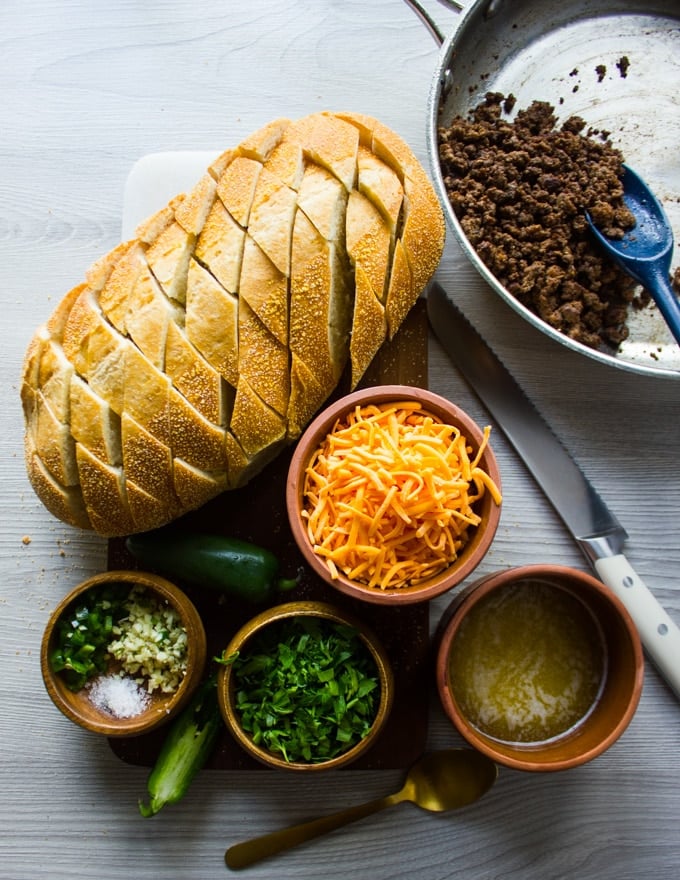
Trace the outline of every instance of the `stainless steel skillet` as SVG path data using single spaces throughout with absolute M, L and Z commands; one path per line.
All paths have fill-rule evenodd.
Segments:
M 488 90 L 516 95 L 518 110 L 537 99 L 551 102 L 560 120 L 576 114 L 582 116 L 591 128 L 609 132 L 612 143 L 622 151 L 627 162 L 648 182 L 665 208 L 676 239 L 680 243 L 680 0 L 526 0 L 472 0 L 456 15 L 452 32 L 447 37 L 420 0 L 405 0 L 418 14 L 441 47 L 428 99 L 428 151 L 433 179 L 449 223 L 466 255 L 490 286 L 525 319 L 558 342 L 602 363 L 642 374 L 680 379 L 680 351 L 659 313 L 652 307 L 630 314 L 630 336 L 616 354 L 592 349 L 555 331 L 515 299 L 485 267 L 464 234 L 449 203 L 439 165 L 437 128 L 457 115 L 466 116 Z M 457 10 L 462 4 L 446 0 L 439 0 L 441 5 Z M 677 246 L 673 266 L 680 262 Z

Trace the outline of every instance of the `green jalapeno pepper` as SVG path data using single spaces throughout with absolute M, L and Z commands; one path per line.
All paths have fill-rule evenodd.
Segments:
M 266 549 L 239 539 L 213 534 L 178 534 L 159 530 L 131 536 L 126 541 L 127 549 L 143 564 L 169 576 L 199 586 L 204 586 L 253 603 L 262 602 L 272 598 L 277 592 L 290 590 L 297 585 L 297 579 L 278 578 L 279 564 L 275 556 Z
M 147 787 L 149 798 L 148 803 L 139 800 L 139 811 L 143 817 L 153 817 L 164 805 L 176 803 L 183 797 L 197 773 L 206 763 L 214 747 L 223 724 L 217 698 L 216 675 L 212 675 L 199 688 L 188 705 L 172 723 L 166 736 L 155 764 L 148 778 Z

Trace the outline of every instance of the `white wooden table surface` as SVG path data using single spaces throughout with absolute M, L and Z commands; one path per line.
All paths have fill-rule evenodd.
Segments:
M 2 262 L 0 487 L 2 492 L 0 539 L 0 876 L 9 880 L 155 878 L 208 880 L 225 876 L 224 848 L 239 840 L 397 789 L 400 771 L 349 771 L 305 781 L 275 774 L 220 771 L 203 772 L 182 803 L 144 821 L 135 806 L 145 787 L 146 772 L 115 759 L 106 741 L 79 730 L 56 711 L 42 686 L 38 647 L 49 611 L 69 588 L 105 566 L 105 541 L 55 522 L 36 500 L 24 474 L 18 382 L 24 350 L 35 328 L 96 258 L 119 242 L 124 183 L 132 164 L 143 154 L 169 150 L 221 150 L 277 116 L 297 117 L 321 109 L 350 109 L 378 116 L 406 139 L 426 164 L 426 98 L 437 59 L 437 48 L 421 23 L 401 0 L 211 0 L 5 0 L 0 7 L 0 235 Z M 252 878 L 382 878 L 542 880 L 583 877 L 611 880 L 680 877 L 680 704 L 649 665 L 642 700 L 631 726 L 609 752 L 582 768 L 562 774 L 532 775 L 502 770 L 497 785 L 481 802 L 456 814 L 430 815 L 406 804 L 249 870 Z M 506 361 L 628 529 L 627 556 L 675 619 L 680 623 L 680 405 L 680 384 L 614 370 L 568 351 L 528 326 L 477 279 L 450 236 L 439 276 Z M 556 562 L 586 567 L 562 526 L 499 433 L 494 442 L 504 479 L 505 503 L 497 540 L 478 573 L 520 563 Z M 484 421 L 488 416 L 433 341 L 429 384 Z M 429 746 L 436 748 L 462 744 L 433 703 Z M 432 1 L 432 11 L 446 30 L 453 17 Z M 443 600 L 432 607 L 433 621 L 445 606 Z

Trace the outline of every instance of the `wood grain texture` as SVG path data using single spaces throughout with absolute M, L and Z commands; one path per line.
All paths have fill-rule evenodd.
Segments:
M 0 469 L 2 504 L 0 547 L 1 722 L 0 875 L 8 880 L 128 880 L 209 880 L 226 876 L 222 852 L 232 842 L 396 790 L 402 780 L 400 771 L 359 771 L 300 782 L 274 773 L 222 772 L 203 772 L 183 802 L 146 821 L 136 811 L 148 772 L 117 760 L 107 742 L 72 725 L 50 703 L 39 676 L 39 644 L 49 611 L 72 585 L 106 566 L 106 542 L 59 524 L 41 508 L 24 477 L 18 382 L 25 347 L 34 330 L 92 261 L 118 243 L 125 177 L 136 158 L 157 150 L 220 150 L 279 115 L 295 117 L 324 108 L 373 114 L 401 134 L 425 164 L 426 101 L 437 55 L 432 39 L 402 0 L 252 0 L 245 4 L 174 0 L 91 2 L 84 0 L 6 0 L 0 7 L 0 110 L 0 239 L 3 252 Z M 602 880 L 642 880 L 680 875 L 677 817 L 680 811 L 680 705 L 649 666 L 640 708 L 627 732 L 603 757 L 567 774 L 534 776 L 502 770 L 497 785 L 481 802 L 456 814 L 434 816 L 406 804 L 249 870 L 251 878 L 392 880 L 474 878 L 514 880 L 558 880 L 592 876 Z M 680 623 L 680 545 L 679 520 L 680 385 L 612 370 L 568 352 L 523 322 L 483 284 L 450 239 L 438 276 L 511 368 L 630 533 L 626 553 L 642 577 Z M 497 538 L 479 573 L 529 561 L 585 565 L 557 518 L 498 431 L 492 437 L 503 476 L 505 505 Z M 430 343 L 430 385 L 486 422 L 484 410 L 435 342 Z M 430 747 L 461 744 L 433 701 Z M 453 16 L 434 0 L 426 4 L 447 31 Z M 447 605 L 444 598 L 431 604 L 432 626 Z

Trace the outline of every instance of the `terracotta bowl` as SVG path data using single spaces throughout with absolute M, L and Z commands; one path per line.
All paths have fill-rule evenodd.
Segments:
M 329 760 L 315 763 L 287 761 L 266 748 L 255 744 L 251 736 L 242 727 L 235 697 L 235 674 L 232 666 L 221 666 L 218 675 L 218 700 L 225 723 L 236 740 L 249 755 L 268 767 L 292 771 L 315 772 L 340 768 L 349 764 L 365 754 L 374 744 L 379 737 L 388 719 L 394 699 L 394 682 L 390 661 L 382 645 L 372 630 L 354 616 L 327 603 L 315 601 L 296 601 L 275 606 L 258 614 L 243 626 L 233 637 L 224 651 L 225 658 L 236 652 L 246 656 L 253 639 L 269 627 L 280 625 L 283 621 L 303 616 L 319 618 L 353 627 L 374 660 L 379 681 L 380 693 L 375 719 L 367 735 L 347 751 Z
M 483 577 L 466 589 L 451 603 L 440 624 L 436 662 L 437 687 L 444 711 L 461 735 L 473 746 L 500 764 L 516 769 L 530 771 L 557 771 L 580 765 L 600 755 L 618 739 L 630 723 L 639 702 L 643 683 L 644 665 L 640 638 L 631 617 L 619 599 L 594 577 L 572 568 L 550 565 L 531 565 L 510 569 Z M 492 649 L 492 631 L 497 634 L 496 622 L 509 615 L 507 601 L 511 589 L 528 582 L 544 584 L 546 601 L 572 604 L 559 608 L 578 607 L 578 615 L 562 614 L 559 625 L 578 639 L 587 632 L 590 639 L 596 638 L 599 646 L 597 657 L 601 659 L 599 689 L 589 708 L 564 731 L 534 742 L 518 742 L 523 736 L 497 738 L 488 732 L 498 733 L 487 724 L 480 723 L 481 713 L 472 721 L 470 715 L 480 711 L 471 705 L 487 688 L 480 677 L 474 677 L 474 685 L 465 684 L 465 657 L 476 657 L 469 665 L 479 673 L 482 668 L 488 669 L 489 656 L 500 669 L 504 657 L 503 640 L 499 649 Z M 468 642 L 457 642 L 466 624 L 468 634 L 475 625 L 486 640 L 478 639 L 479 652 Z M 528 596 L 524 595 L 521 613 L 523 622 L 529 615 Z M 552 640 L 546 656 L 557 657 L 559 650 L 556 640 Z M 525 661 L 521 669 L 528 669 L 539 651 L 537 647 L 536 653 Z M 522 629 L 522 639 L 533 646 L 532 635 Z M 480 617 L 479 610 L 483 601 L 490 610 Z M 508 710 L 513 713 L 518 709 L 513 696 Z M 466 690 L 473 695 L 472 702 L 462 692 Z M 506 660 L 506 670 L 510 665 L 509 655 Z
M 111 571 L 91 577 L 77 586 L 62 599 L 49 618 L 41 643 L 41 667 L 43 679 L 49 695 L 59 710 L 68 718 L 85 729 L 112 737 L 137 735 L 148 732 L 164 724 L 180 711 L 198 685 L 203 675 L 207 652 L 205 631 L 198 612 L 190 600 L 177 586 L 157 575 L 134 571 Z M 170 693 L 153 692 L 146 708 L 140 713 L 130 717 L 118 717 L 95 705 L 89 695 L 87 687 L 75 692 L 66 686 L 63 676 L 52 668 L 51 657 L 58 644 L 58 620 L 89 591 L 105 585 L 119 585 L 126 591 L 138 584 L 177 611 L 187 634 L 187 669 L 177 689 Z
M 490 547 L 499 523 L 500 509 L 487 491 L 477 504 L 476 511 L 481 517 L 481 523 L 471 529 L 468 541 L 455 560 L 440 572 L 413 585 L 383 588 L 347 578 L 343 573 L 333 576 L 324 559 L 314 551 L 303 515 L 305 473 L 314 455 L 338 420 L 359 405 L 386 404 L 403 401 L 420 403 L 425 411 L 440 421 L 458 428 L 475 454 L 483 442 L 483 431 L 465 412 L 446 399 L 427 390 L 409 386 L 383 385 L 353 392 L 327 407 L 310 424 L 298 442 L 289 467 L 286 500 L 288 517 L 294 538 L 308 565 L 330 586 L 351 597 L 376 604 L 400 605 L 431 600 L 458 585 L 479 565 Z M 489 475 L 500 490 L 500 477 L 497 462 L 491 447 L 487 444 L 480 461 L 480 467 Z

